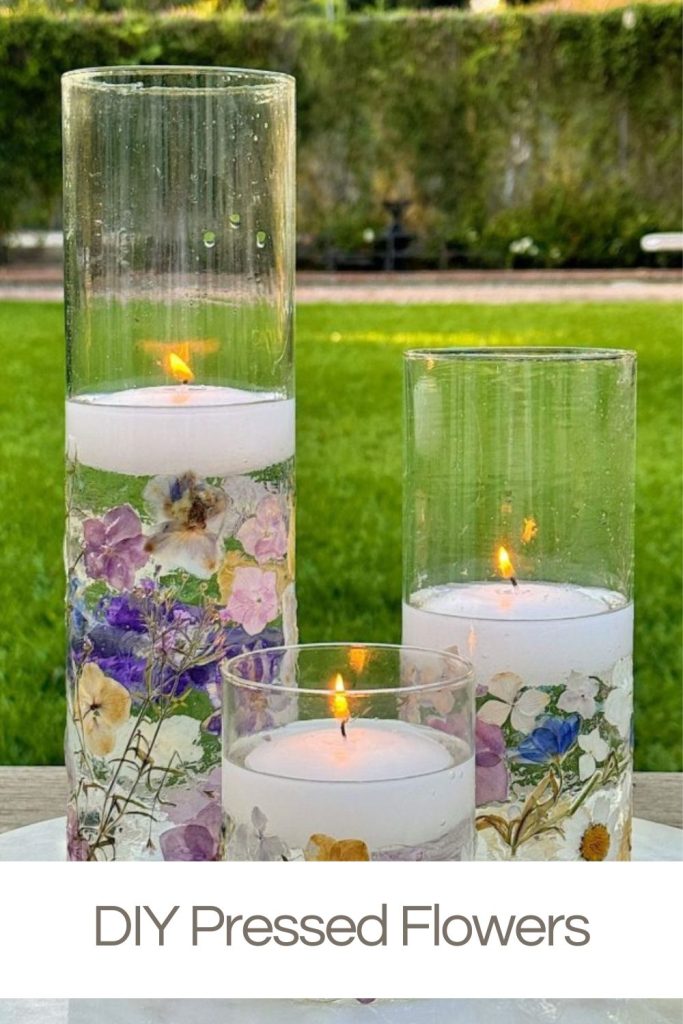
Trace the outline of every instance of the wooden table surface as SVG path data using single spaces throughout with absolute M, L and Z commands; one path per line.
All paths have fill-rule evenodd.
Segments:
M 61 767 L 0 767 L 0 833 L 35 822 L 61 816 L 65 813 L 67 790 L 65 769 Z M 634 813 L 638 817 L 683 828 L 683 773 L 636 773 L 634 789 Z

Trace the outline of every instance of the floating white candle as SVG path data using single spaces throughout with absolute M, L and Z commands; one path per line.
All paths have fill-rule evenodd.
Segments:
M 572 671 L 588 674 L 609 670 L 619 659 L 631 653 L 633 625 L 633 606 L 616 592 L 600 588 L 541 582 L 520 582 L 516 589 L 508 582 L 482 582 L 437 586 L 417 591 L 403 607 L 403 643 L 442 650 L 455 645 L 460 654 L 473 662 L 478 683 L 484 683 L 498 672 L 516 672 L 529 685 L 549 683 L 558 678 L 564 678 Z
M 223 476 L 253 472 L 283 462 L 293 456 L 295 444 L 294 400 L 282 398 L 276 394 L 223 387 L 187 385 L 183 384 L 124 390 L 107 394 L 91 394 L 69 399 L 66 404 L 66 444 L 68 457 L 92 468 L 139 476 L 178 474 L 190 470 L 200 476 Z
M 462 827 L 465 835 L 472 816 L 474 785 L 474 760 L 461 742 L 430 729 L 398 721 L 366 720 L 349 723 L 346 740 L 342 735 L 338 721 L 300 721 L 254 739 L 237 741 L 224 763 L 223 784 L 224 807 L 233 822 L 249 821 L 256 807 L 266 818 L 265 834 L 280 837 L 291 849 L 304 849 L 312 835 L 323 833 L 339 839 L 358 839 L 365 842 L 371 852 L 394 847 L 419 847 Z
M 427 735 L 412 730 L 406 735 L 406 728 L 399 723 L 390 728 L 378 728 L 378 723 L 351 723 L 344 738 L 337 723 L 320 721 L 315 723 L 298 723 L 296 730 L 284 729 L 268 735 L 268 741 L 261 742 L 245 758 L 245 767 L 255 772 L 311 781 L 331 782 L 374 781 L 400 779 L 439 771 L 451 765 L 452 757 L 441 743 Z

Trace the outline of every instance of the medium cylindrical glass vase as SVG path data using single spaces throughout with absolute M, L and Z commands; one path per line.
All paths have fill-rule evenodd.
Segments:
M 630 858 L 635 394 L 635 354 L 619 350 L 482 348 L 474 350 L 417 350 L 406 353 L 403 642 L 439 648 L 454 648 L 474 663 L 478 698 L 476 730 L 478 857 L 498 859 L 626 859 Z
M 216 859 L 220 844 L 221 662 L 228 656 L 296 640 L 294 576 L 292 292 L 294 227 L 294 81 L 286 75 L 224 68 L 121 67 L 73 71 L 63 77 L 65 266 L 67 365 L 66 441 L 67 479 L 66 549 L 68 637 L 66 758 L 69 776 L 68 847 L 70 859 Z

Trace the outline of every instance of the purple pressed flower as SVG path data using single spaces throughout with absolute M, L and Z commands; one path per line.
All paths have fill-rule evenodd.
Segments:
M 69 806 L 67 810 L 67 849 L 69 861 L 79 861 L 83 862 L 88 860 L 90 849 L 89 842 L 80 834 L 78 819 L 76 812 L 73 807 Z
M 223 645 L 224 655 L 229 658 L 242 654 L 281 646 L 284 642 L 284 637 L 282 631 L 272 627 L 266 629 L 256 636 L 248 634 L 242 627 L 234 627 L 225 630 Z M 267 672 L 271 666 L 272 660 L 262 666 Z M 263 672 L 253 681 L 261 681 L 263 677 Z
M 183 861 L 213 861 L 218 859 L 222 815 L 218 804 L 212 800 L 191 822 L 169 829 L 160 836 L 160 846 L 164 860 Z
M 508 774 L 505 762 L 506 747 L 502 731 L 499 726 L 489 724 L 477 719 L 475 730 L 476 752 L 475 762 L 476 788 L 476 802 L 478 806 L 507 799 L 508 791 Z
M 200 814 L 210 808 L 208 820 L 204 815 L 199 823 L 213 828 L 217 836 L 220 832 L 221 820 L 221 812 L 219 804 L 221 790 L 222 772 L 221 767 L 216 767 L 208 777 L 199 783 L 186 786 L 178 786 L 168 791 L 167 798 L 169 802 L 168 811 L 169 819 L 176 825 L 187 824 L 196 821 Z
M 93 657 L 104 674 L 125 686 L 132 693 L 145 691 L 145 674 L 146 664 L 145 659 L 128 655 L 117 655 L 108 657 Z
M 85 520 L 83 524 L 86 572 L 92 579 L 104 579 L 113 587 L 120 590 L 127 589 L 133 586 L 136 571 L 146 564 L 148 556 L 145 550 L 145 540 L 138 515 L 129 505 L 122 505 L 106 512 L 102 519 L 93 518 Z
M 144 633 L 147 629 L 143 615 L 140 607 L 133 603 L 130 597 L 122 595 L 111 598 L 106 607 L 105 614 L 106 623 L 111 626 L 121 630 L 131 631 L 137 633 Z

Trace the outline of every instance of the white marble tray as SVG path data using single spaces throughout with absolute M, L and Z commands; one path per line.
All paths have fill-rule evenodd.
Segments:
M 0 1001 L 0 1024 L 681 1024 L 683 1001 L 676 1000 L 380 1000 L 366 1007 L 349 1001 L 221 1000 L 98 1000 Z
M 65 859 L 65 818 L 57 818 L 28 826 L 0 835 L 0 861 L 49 861 Z M 635 818 L 633 833 L 633 859 L 639 861 L 683 861 L 683 830 Z

